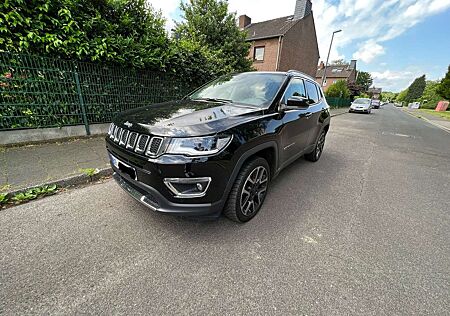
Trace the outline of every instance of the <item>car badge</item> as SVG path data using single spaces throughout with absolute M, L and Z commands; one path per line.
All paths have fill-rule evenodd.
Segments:
M 133 124 L 130 122 L 127 121 L 123 124 L 125 125 L 129 128 L 131 128 Z

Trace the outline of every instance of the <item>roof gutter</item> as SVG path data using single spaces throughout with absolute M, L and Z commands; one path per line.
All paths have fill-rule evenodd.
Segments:
M 283 36 L 281 35 L 279 36 L 278 47 L 277 55 L 276 66 L 276 71 L 279 71 L 280 56 L 281 52 L 282 42 Z

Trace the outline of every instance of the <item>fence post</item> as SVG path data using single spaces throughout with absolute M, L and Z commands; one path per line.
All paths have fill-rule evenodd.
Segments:
M 85 106 L 82 94 L 81 89 L 78 72 L 77 73 L 77 68 L 75 65 L 75 70 L 74 72 L 77 89 L 80 105 L 81 108 L 83 121 L 85 126 L 86 134 L 87 135 L 89 136 L 91 134 L 89 124 L 86 113 Z

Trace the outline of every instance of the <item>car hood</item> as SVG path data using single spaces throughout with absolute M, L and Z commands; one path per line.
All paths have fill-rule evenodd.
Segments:
M 183 100 L 181 101 L 169 102 L 151 105 L 127 111 L 120 114 L 114 119 L 115 124 L 133 131 L 161 136 L 178 137 L 198 136 L 214 134 L 228 129 L 232 127 L 254 119 L 263 113 L 263 109 L 233 104 L 201 101 Z

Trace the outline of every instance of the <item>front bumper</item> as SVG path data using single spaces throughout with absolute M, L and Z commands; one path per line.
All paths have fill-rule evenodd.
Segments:
M 364 113 L 368 113 L 370 109 L 366 108 L 362 108 L 358 109 L 354 108 L 350 108 L 349 111 L 350 112 L 357 112 Z
M 132 152 L 127 151 L 113 143 L 107 141 L 107 147 L 114 173 L 114 178 L 121 187 L 134 198 L 144 205 L 157 212 L 186 216 L 215 217 L 220 216 L 227 197 L 227 187 L 230 176 L 230 160 L 217 157 L 189 160 L 171 160 L 169 156 L 159 160 L 145 158 Z M 205 189 L 205 194 L 200 195 L 190 198 L 183 196 L 177 196 L 164 181 L 171 178 L 182 179 L 211 179 L 208 183 L 209 188 Z M 132 170 L 124 170 L 123 165 L 124 164 Z M 117 161 L 121 162 L 120 168 Z

